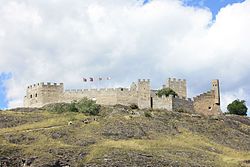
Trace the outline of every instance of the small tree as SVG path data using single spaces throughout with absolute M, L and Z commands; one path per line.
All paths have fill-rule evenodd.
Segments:
M 248 109 L 245 103 L 245 100 L 241 100 L 237 99 L 238 100 L 235 100 L 227 106 L 227 110 L 229 111 L 229 114 L 243 115 L 247 115 L 247 111 Z
M 173 95 L 175 97 L 179 95 L 175 92 L 175 91 L 170 88 L 164 88 L 160 90 L 157 92 L 157 95 L 160 97 L 164 96 L 164 95 L 168 97 L 169 95 Z

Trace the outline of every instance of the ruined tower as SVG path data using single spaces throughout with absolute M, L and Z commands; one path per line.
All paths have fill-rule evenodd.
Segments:
M 183 80 L 174 78 L 172 79 L 170 78 L 167 80 L 166 87 L 170 88 L 176 92 L 177 93 L 179 97 L 183 98 L 187 98 L 187 89 L 186 80 Z
M 150 100 L 150 82 L 149 78 L 148 80 L 142 79 L 144 80 L 141 80 L 139 78 L 138 83 L 138 107 L 142 109 L 149 108 L 151 107 Z
M 219 84 L 219 80 L 212 80 L 212 90 L 214 93 L 214 103 L 218 105 L 220 105 L 220 91 Z
M 209 91 L 205 93 L 198 95 L 200 96 L 194 97 L 194 110 L 199 113 L 201 113 L 205 115 L 217 115 L 221 114 L 220 103 L 220 93 L 219 84 L 219 80 L 212 80 L 212 86 L 211 91 Z

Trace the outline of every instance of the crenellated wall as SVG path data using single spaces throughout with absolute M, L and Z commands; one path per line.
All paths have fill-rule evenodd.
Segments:
M 192 113 L 193 111 L 194 113 L 193 102 L 190 98 L 188 99 L 177 97 L 175 97 L 171 95 L 167 97 L 165 96 L 159 97 L 157 96 L 153 97 L 153 109 L 165 109 L 171 111 L 179 111 L 181 110 Z
M 40 83 L 38 84 L 32 85 L 27 88 L 26 96 L 24 98 L 24 106 L 27 107 L 41 107 L 47 104 L 52 103 L 57 103 L 64 102 L 69 103 L 73 101 L 74 100 L 79 100 L 85 97 L 94 100 L 99 104 L 104 105 L 112 105 L 119 104 L 124 105 L 137 104 L 138 106 L 138 94 L 137 85 L 134 83 L 132 84 L 130 89 L 126 88 L 119 88 L 97 89 L 77 89 L 65 90 L 64 92 L 63 84 Z M 143 80 L 141 81 L 145 81 L 147 80 Z
M 66 90 L 63 94 L 61 100 L 61 102 L 66 102 L 68 103 L 72 101 L 73 100 L 79 100 L 85 97 L 89 98 L 90 99 L 96 100 L 98 104 L 107 105 L 112 105 L 117 103 L 117 98 L 116 100 L 117 94 L 117 90 L 115 89 L 80 89 L 78 90 Z
M 64 92 L 64 87 L 63 83 L 58 84 L 54 83 L 40 83 L 28 86 L 26 91 L 26 95 L 24 98 L 24 107 L 41 107 L 47 104 L 54 103 L 59 103 L 64 102 L 69 103 L 75 100 L 79 100 L 85 97 L 94 100 L 99 104 L 104 105 L 114 105 L 119 104 L 128 106 L 132 104 L 136 104 L 141 109 L 147 109 L 151 108 L 156 109 L 165 109 L 170 111 L 174 111 L 183 110 L 189 112 L 196 112 L 201 113 L 207 115 L 217 115 L 221 113 L 220 108 L 220 101 L 219 80 L 212 80 L 212 90 L 208 92 L 202 94 L 194 98 L 194 101 L 185 97 L 187 96 L 186 89 L 186 80 L 168 79 L 168 85 L 166 85 L 174 90 L 178 93 L 179 97 L 175 97 L 171 96 L 167 97 L 157 97 L 157 90 L 151 90 L 150 83 L 150 79 L 144 79 L 142 80 L 138 80 L 138 83 L 132 83 L 130 88 L 120 88 L 98 89 L 81 89 L 65 90 Z
M 194 110 L 199 113 L 206 115 L 217 115 L 221 114 L 220 103 L 220 97 L 219 84 L 219 80 L 213 80 L 212 83 L 212 90 L 205 93 L 198 95 L 200 96 L 194 97 Z
M 169 111 L 172 111 L 173 109 L 172 97 L 168 97 L 164 96 L 160 97 L 157 96 L 153 97 L 152 96 L 153 106 L 152 108 L 155 109 L 165 109 Z

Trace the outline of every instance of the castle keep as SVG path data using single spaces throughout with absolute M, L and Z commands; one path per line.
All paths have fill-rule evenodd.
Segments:
M 133 82 L 129 88 L 120 88 L 98 89 L 86 89 L 68 90 L 64 90 L 64 86 L 63 83 L 58 84 L 56 83 L 40 83 L 28 86 L 24 100 L 24 107 L 41 107 L 47 104 L 54 103 L 59 103 L 64 102 L 69 103 L 74 100 L 79 100 L 85 97 L 94 100 L 99 104 L 104 105 L 114 105 L 119 104 L 129 106 L 127 105 L 136 104 L 141 109 L 166 109 L 170 111 L 177 110 L 184 110 L 188 112 L 196 112 L 201 113 L 207 115 L 217 115 L 221 113 L 220 106 L 220 99 L 219 80 L 212 80 L 212 86 L 211 90 L 198 96 L 193 98 L 193 100 L 187 97 L 187 93 L 186 80 L 174 79 L 169 78 L 166 83 L 163 87 L 168 87 L 174 90 L 178 95 L 178 97 L 169 96 L 157 97 L 157 90 L 151 90 L 150 84 L 150 80 L 140 80 L 136 83 Z

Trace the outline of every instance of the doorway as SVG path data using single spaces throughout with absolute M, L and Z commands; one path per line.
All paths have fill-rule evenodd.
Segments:
M 153 97 L 150 97 L 150 105 L 153 110 Z

